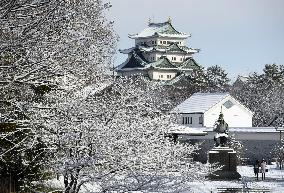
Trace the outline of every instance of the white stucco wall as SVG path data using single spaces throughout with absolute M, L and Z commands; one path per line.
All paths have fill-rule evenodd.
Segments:
M 164 38 L 160 37 L 158 38 L 147 38 L 135 39 L 135 45 L 140 45 L 144 43 L 144 41 L 147 45 L 151 46 L 152 45 L 162 45 L 166 46 L 171 45 L 169 44 L 173 42 L 178 43 L 179 46 L 184 46 L 186 43 L 186 39 L 170 38 Z
M 157 44 L 160 45 L 169 45 L 168 42 L 174 42 L 179 44 L 177 45 L 184 46 L 186 43 L 186 39 L 172 38 L 165 38 L 159 37 L 157 40 Z
M 156 70 L 150 70 L 148 71 L 149 77 L 153 80 L 170 80 L 174 78 L 175 76 L 176 78 L 177 72 L 174 70 L 164 70 L 160 69 L 158 70 L 154 69 Z M 167 76 L 169 75 L 170 77 Z M 162 74 L 162 78 L 161 76 Z
M 148 45 L 150 46 L 158 44 L 158 39 L 156 38 L 144 38 L 140 39 L 136 39 L 135 41 L 135 45 L 140 45 L 144 43 L 144 42 Z
M 152 61 L 157 61 L 160 57 L 165 56 L 169 59 L 169 61 L 176 63 L 181 63 L 187 58 L 192 56 L 193 55 L 189 53 L 189 54 L 170 53 L 163 53 L 156 51 L 157 52 L 145 53 L 142 55 L 149 61 L 154 62 Z M 176 60 L 173 60 L 173 57 L 176 57 Z
M 216 105 L 204 113 L 204 126 L 207 127 L 213 127 L 215 122 L 218 118 L 221 111 L 221 105 L 222 107 L 222 112 L 224 115 L 224 119 L 228 124 L 229 127 L 252 127 L 252 117 L 253 115 L 237 102 L 232 97 L 228 96 Z M 229 109 L 222 105 L 228 100 L 232 101 L 234 105 L 230 108 Z

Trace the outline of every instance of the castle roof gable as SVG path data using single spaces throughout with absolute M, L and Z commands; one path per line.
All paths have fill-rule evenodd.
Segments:
M 161 57 L 160 59 L 155 62 L 151 63 L 147 65 L 148 68 L 163 69 L 177 69 L 177 67 L 168 60 L 169 59 L 165 57 Z
M 140 33 L 132 35 L 129 35 L 130 38 L 135 39 L 141 38 L 156 37 L 166 37 L 181 38 L 185 39 L 186 38 L 190 36 L 191 35 L 187 35 L 178 31 L 172 26 L 171 22 L 167 21 L 168 22 L 158 23 L 149 23 L 148 27 L 141 31 Z

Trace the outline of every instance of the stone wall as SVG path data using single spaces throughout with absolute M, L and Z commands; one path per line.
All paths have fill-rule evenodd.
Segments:
M 271 152 L 272 152 L 273 148 L 278 142 L 279 141 L 271 140 L 240 140 L 244 146 L 245 150 L 245 158 L 247 159 L 246 164 L 253 164 L 257 158 L 258 159 L 260 160 L 264 158 L 268 161 L 269 161 L 274 157 Z M 182 142 L 194 144 L 197 143 L 202 143 L 200 146 L 201 149 L 199 150 L 197 155 L 194 156 L 194 159 L 203 163 L 207 163 L 207 155 L 208 151 L 212 149 L 214 145 L 214 140 L 194 139 L 189 139 Z

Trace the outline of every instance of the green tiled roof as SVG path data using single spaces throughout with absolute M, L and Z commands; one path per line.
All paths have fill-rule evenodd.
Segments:
M 131 35 L 128 36 L 131 38 L 138 38 L 155 37 L 159 36 L 164 37 L 169 37 L 186 38 L 190 36 L 178 31 L 172 26 L 171 22 L 167 21 L 168 22 L 158 23 L 149 23 L 148 27 L 144 29 L 144 30 L 137 34 Z
M 199 49 L 193 49 L 186 46 L 181 46 L 174 42 L 172 42 L 169 46 L 161 45 L 155 45 L 151 46 L 145 45 L 136 46 L 142 51 L 151 52 L 151 51 L 168 52 L 173 52 L 186 53 L 195 53 L 199 52 Z M 131 52 L 131 49 L 121 50 L 122 54 L 123 53 Z
M 150 23 L 149 26 L 158 26 L 160 27 L 158 31 L 156 32 L 163 34 L 181 34 L 181 32 L 179 32 L 173 27 L 171 23 L 167 21 L 168 22 L 160 23 Z
M 173 64 L 165 57 L 161 57 L 160 59 L 155 62 L 151 63 L 146 66 L 150 67 L 155 68 L 172 69 L 177 69 L 177 67 Z
M 134 51 L 133 51 L 130 58 L 120 66 L 119 66 L 118 70 L 128 68 L 144 68 L 147 63 L 146 59 L 143 56 L 143 55 L 138 52 L 138 53 Z
M 196 69 L 201 67 L 197 64 L 197 63 L 193 58 L 189 58 L 187 59 L 180 65 L 180 69 L 184 70 L 191 69 Z
M 177 44 L 174 43 L 172 44 L 169 46 L 168 45 L 167 51 L 174 52 L 186 52 L 186 51 L 180 48 Z

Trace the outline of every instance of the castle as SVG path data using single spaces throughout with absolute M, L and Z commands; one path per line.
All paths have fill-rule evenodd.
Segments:
M 141 74 L 139 75 L 148 76 L 152 80 L 161 80 L 163 81 L 172 80 L 182 74 L 190 74 L 195 68 L 199 68 L 199 66 L 193 58 L 193 54 L 197 53 L 201 50 L 187 47 L 186 42 L 187 38 L 191 36 L 178 31 L 172 26 L 171 19 L 162 23 L 157 23 L 149 22 L 148 27 L 139 33 L 133 35 L 129 35 L 130 38 L 135 40 L 135 46 L 129 49 L 119 50 L 122 54 L 128 54 L 127 60 L 116 68 L 117 76 L 131 76 Z

